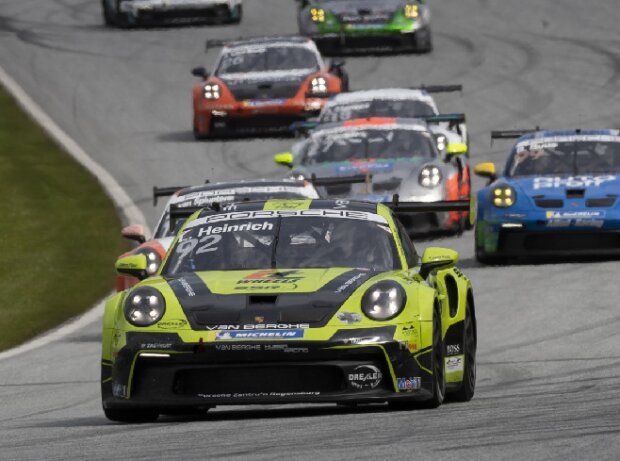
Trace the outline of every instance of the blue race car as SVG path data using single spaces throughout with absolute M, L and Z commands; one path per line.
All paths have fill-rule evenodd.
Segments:
M 477 164 L 474 171 L 477 175 L 489 178 L 490 183 L 479 192 L 477 197 L 476 258 L 483 263 L 502 263 L 506 258 L 531 256 L 544 257 L 553 256 L 620 255 L 620 130 L 536 131 L 504 131 L 492 132 L 492 139 L 518 138 L 510 153 L 502 175 L 497 177 L 494 163 Z

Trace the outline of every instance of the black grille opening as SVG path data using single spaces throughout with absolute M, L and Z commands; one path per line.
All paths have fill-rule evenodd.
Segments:
M 535 202 L 538 207 L 545 208 L 559 208 L 564 206 L 564 204 L 563 200 L 559 199 L 536 199 Z
M 567 189 L 566 192 L 566 197 L 569 199 L 574 199 L 583 198 L 585 195 L 585 189 Z
M 338 392 L 346 389 L 346 382 L 343 373 L 339 367 L 322 365 L 312 366 L 287 365 L 252 367 L 246 365 L 229 367 L 192 369 L 179 371 L 175 377 L 173 390 L 175 394 L 184 395 L 211 394 L 302 392 Z
M 586 200 L 586 206 L 589 207 L 611 207 L 614 205 L 616 198 L 614 197 L 607 197 L 609 198 L 604 198 L 590 199 Z
M 550 235 L 542 234 L 537 234 L 527 235 L 524 240 L 524 247 L 528 250 L 544 250 L 546 251 L 565 250 L 569 249 L 575 251 L 614 249 L 620 249 L 620 234 L 606 234 L 595 232 L 582 232 L 578 233 L 564 235 L 554 234 Z
M 248 304 L 253 306 L 258 305 L 275 305 L 277 301 L 278 297 L 277 295 L 250 295 L 249 297 Z

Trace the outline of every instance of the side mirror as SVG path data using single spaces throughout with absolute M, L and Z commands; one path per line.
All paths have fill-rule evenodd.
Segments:
M 199 66 L 201 67 L 196 67 L 192 69 L 191 73 L 195 76 L 204 79 L 206 79 L 209 75 L 205 68 L 206 67 Z
M 145 279 L 148 276 L 147 271 L 147 257 L 143 254 L 135 254 L 121 257 L 116 261 L 115 265 L 116 271 L 120 274 L 135 277 L 141 280 Z
M 283 153 L 279 153 L 274 156 L 274 161 L 275 163 L 281 165 L 289 167 L 287 168 L 292 168 L 293 166 L 294 157 L 292 153 L 290 152 L 281 152 Z
M 342 67 L 346 64 L 346 61 L 344 59 L 340 58 L 333 58 L 330 62 L 329 69 L 330 71 L 336 69 L 338 69 Z
M 465 154 L 467 154 L 468 150 L 467 144 L 463 143 L 448 143 L 446 150 L 446 154 L 450 156 L 457 156 Z
M 140 244 L 144 243 L 146 240 L 144 226 L 135 224 L 137 225 L 130 225 L 125 227 L 121 230 L 121 234 L 124 238 L 138 242 Z
M 457 252 L 452 250 L 443 248 L 429 247 L 423 252 L 421 267 L 419 273 L 423 279 L 427 279 L 431 272 L 438 270 L 445 270 L 454 267 L 458 261 L 459 256 Z
M 488 178 L 490 182 L 493 182 L 497 177 L 496 173 L 496 169 L 494 163 L 489 162 L 487 163 L 483 163 L 477 164 L 474 168 L 474 173 L 479 176 L 483 177 Z

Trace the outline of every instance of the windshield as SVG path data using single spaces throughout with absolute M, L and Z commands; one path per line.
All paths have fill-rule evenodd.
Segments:
M 309 73 L 316 71 L 320 68 L 315 52 L 311 49 L 305 46 L 297 45 L 279 45 L 275 46 L 253 45 L 248 46 L 241 46 L 228 49 L 222 57 L 216 71 L 216 75 L 256 72 L 303 70 Z
M 378 99 L 374 99 L 369 101 L 363 101 L 344 104 L 327 104 L 320 117 L 320 123 L 339 122 L 352 119 L 374 117 L 393 117 L 408 118 L 423 117 L 435 115 L 434 108 L 427 103 L 417 100 Z
M 416 157 L 430 159 L 437 157 L 429 133 L 408 129 L 395 129 L 391 127 L 387 129 L 375 129 L 334 132 L 315 136 L 309 140 L 301 164 L 306 165 L 328 162 L 338 162 L 362 159 L 391 159 Z
M 531 140 L 517 145 L 508 168 L 508 176 L 549 175 L 572 175 L 620 172 L 620 142 L 598 141 L 555 141 L 551 140 Z
M 401 267 L 395 247 L 391 230 L 384 218 L 371 213 L 342 210 L 314 210 L 303 210 L 238 212 L 213 215 L 193 221 L 185 230 L 170 253 L 162 274 L 169 275 L 195 271 L 262 269 L 269 268 L 317 268 L 350 267 L 379 271 L 395 270 Z
M 315 199 L 319 197 L 314 187 L 299 187 L 291 185 L 283 185 L 281 186 L 259 186 L 209 190 L 191 193 L 178 197 L 166 210 L 155 231 L 154 238 L 161 238 L 175 236 L 186 220 L 195 212 L 197 208 L 206 207 L 214 203 L 222 205 L 238 202 L 277 199 Z M 175 208 L 174 218 L 170 221 L 170 208 Z

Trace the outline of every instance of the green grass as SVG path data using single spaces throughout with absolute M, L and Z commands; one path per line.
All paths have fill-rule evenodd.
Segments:
M 97 180 L 65 153 L 33 122 L 20 109 L 12 98 L 0 88 L 0 351 L 17 345 L 83 312 L 114 288 L 114 261 L 128 246 L 120 237 L 120 221 L 111 200 L 106 196 Z

